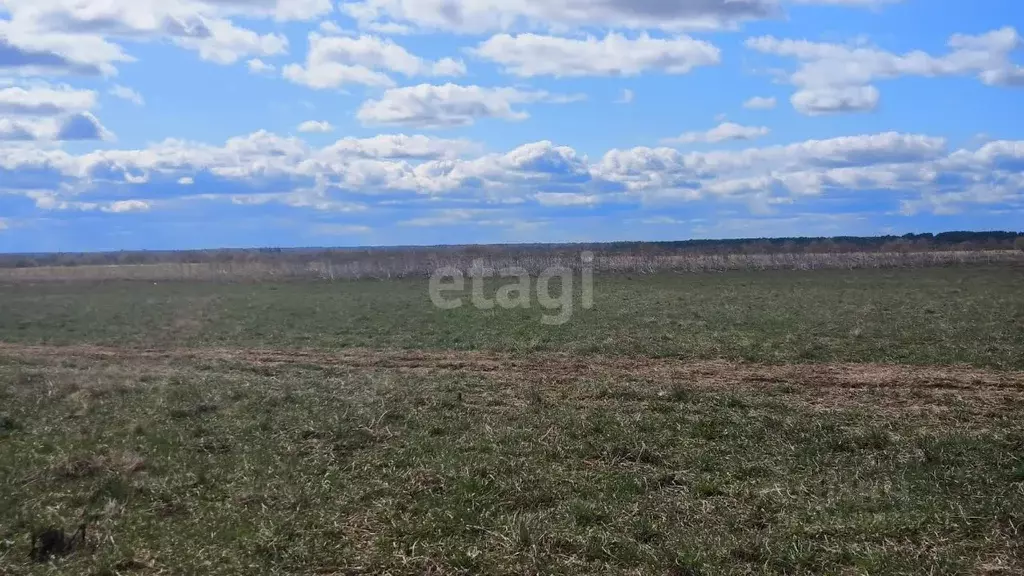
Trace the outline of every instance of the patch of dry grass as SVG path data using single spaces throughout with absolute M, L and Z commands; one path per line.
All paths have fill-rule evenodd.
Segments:
M 770 366 L 666 359 L 377 350 L 311 351 L 196 349 L 135 351 L 97 348 L 5 347 L 0 348 L 0 391 L 9 425 L 0 434 L 0 563 L 9 574 L 309 573 L 326 574 L 923 574 L 944 573 L 1017 574 L 1024 568 L 1019 528 L 1024 522 L 1024 439 L 1018 423 L 1024 412 L 1024 379 L 1019 373 L 966 369 L 947 370 L 874 365 Z M 83 516 L 90 521 L 89 546 L 43 565 L 29 561 L 27 534 L 42 526 L 74 527 Z M 74 395 L 125 382 L 93 397 L 86 413 L 75 415 Z
M 438 268 L 448 267 L 469 270 L 476 258 L 481 258 L 485 266 L 496 269 L 520 266 L 535 274 L 546 268 L 567 266 L 576 269 L 580 267 L 579 255 L 574 251 L 568 255 L 562 254 L 519 256 L 460 254 L 439 258 L 368 259 L 344 263 L 313 261 L 171 263 L 104 265 L 48 266 L 16 268 L 0 268 L 0 281 L 23 282 L 136 280 L 141 281 L 259 281 L 289 279 L 317 279 L 326 280 L 427 278 Z M 921 252 L 845 252 L 823 253 L 713 254 L 688 253 L 680 254 L 649 254 L 596 253 L 594 271 L 617 274 L 653 274 L 661 272 L 679 272 L 692 273 L 737 271 L 916 268 L 979 265 L 1008 265 L 1024 263 L 1024 253 L 1018 250 L 954 251 Z

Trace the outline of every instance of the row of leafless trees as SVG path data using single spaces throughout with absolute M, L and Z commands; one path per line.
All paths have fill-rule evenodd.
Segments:
M 553 267 L 565 267 L 577 270 L 590 265 L 596 273 L 649 274 L 664 272 L 719 272 L 735 270 L 798 270 L 927 267 L 979 264 L 1024 264 L 1024 251 L 1014 250 L 988 251 L 800 253 L 752 254 L 637 254 L 596 252 L 592 264 L 586 264 L 581 257 L 582 252 L 571 253 L 506 254 L 450 253 L 445 255 L 418 259 L 361 259 L 348 262 L 312 261 L 169 263 L 122 265 L 53 266 L 0 269 L 0 281 L 93 280 L 221 280 L 322 279 L 328 280 L 427 277 L 443 268 L 455 268 L 467 272 L 480 266 L 497 270 L 521 268 L 534 273 Z
M 909 234 L 905 236 L 710 240 L 694 240 L 670 242 L 622 242 L 618 243 L 555 245 L 546 244 L 516 245 L 290 249 L 274 248 L 175 251 L 135 251 L 88 253 L 0 254 L 0 268 L 100 265 L 177 264 L 265 264 L 279 269 L 298 265 L 328 264 L 345 269 L 379 268 L 400 270 L 421 268 L 424 262 L 455 259 L 492 258 L 549 259 L 559 257 L 570 258 L 584 250 L 611 256 L 644 258 L 750 255 L 863 253 L 907 253 L 981 251 L 1024 250 L 1024 236 L 1015 232 L 946 232 L 938 234 Z

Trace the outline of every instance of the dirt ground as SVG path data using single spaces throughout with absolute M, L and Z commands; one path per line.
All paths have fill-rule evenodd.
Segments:
M 138 349 L 86 345 L 64 346 L 43 346 L 0 343 L 0 355 L 42 365 L 75 362 L 77 367 L 96 366 L 146 367 L 151 369 L 178 364 L 211 362 L 262 367 L 267 370 L 312 367 L 360 372 L 388 372 L 428 376 L 451 374 L 474 376 L 518 386 L 554 387 L 595 380 L 613 380 L 640 388 L 680 385 L 695 389 L 731 389 L 739 391 L 776 390 L 782 388 L 819 409 L 863 404 L 877 410 L 934 409 L 937 400 L 946 405 L 951 400 L 974 404 L 1006 405 L 1024 401 L 1024 372 L 955 367 L 838 363 L 769 365 L 720 361 L 692 361 L 676 358 L 585 356 L 555 353 L 514 355 L 491 352 L 348 348 L 336 351 L 289 349 L 241 349 L 217 348 Z

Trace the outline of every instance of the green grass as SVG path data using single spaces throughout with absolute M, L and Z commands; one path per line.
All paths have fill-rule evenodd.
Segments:
M 440 370 L 428 375 L 393 369 L 310 364 L 260 365 L 228 360 L 135 360 L 129 353 L 121 358 L 7 356 L 0 367 L 5 418 L 0 438 L 0 565 L 10 574 L 232 573 L 237 574 L 888 574 L 1021 573 L 1024 548 L 1018 531 L 1024 522 L 1024 435 L 1020 427 L 1024 398 L 1019 387 L 979 393 L 928 388 L 844 390 L 805 382 L 755 382 L 723 389 L 640 369 L 630 378 L 578 376 L 553 383 L 528 370 L 513 375 Z M 35 526 L 75 526 L 83 514 L 91 519 L 91 547 L 44 565 L 29 563 L 27 536 Z
M 670 574 L 1024 574 L 1024 377 L 1024 269 L 975 268 L 738 273 L 597 278 L 594 306 L 560 327 L 540 324 L 541 310 L 439 310 L 430 305 L 426 281 L 234 283 L 165 282 L 0 284 L 0 574 Z M 30 534 L 43 527 L 73 528 L 86 519 L 88 545 L 44 564 L 29 560 Z
M 61 344 L 84 343 L 137 346 L 247 346 L 337 348 L 343 347 L 463 349 L 484 349 L 519 352 L 542 351 L 731 359 L 774 363 L 850 361 L 925 364 L 965 364 L 1003 368 L 1024 369 L 1024 268 L 965 267 L 940 269 L 730 273 L 639 277 L 597 277 L 593 309 L 577 309 L 568 324 L 547 327 L 539 323 L 542 308 L 480 311 L 468 306 L 449 311 L 434 309 L 429 300 L 426 280 L 262 283 L 132 282 L 0 284 L 0 341 Z

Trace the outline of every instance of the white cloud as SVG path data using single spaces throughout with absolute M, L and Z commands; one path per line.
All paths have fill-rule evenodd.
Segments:
M 99 121 L 95 116 L 88 112 L 77 112 L 60 117 L 34 118 L 0 118 L 0 141 L 52 142 L 65 141 L 110 140 L 114 136 Z
M 744 102 L 743 107 L 748 109 L 759 110 L 767 110 L 774 109 L 777 103 L 776 97 L 761 97 L 755 96 Z
M 392 41 L 369 35 L 356 37 L 340 36 L 325 36 L 315 32 L 309 34 L 309 50 L 304 65 L 294 64 L 286 66 L 283 71 L 286 79 L 317 89 L 336 88 L 349 83 L 389 87 L 395 85 L 394 81 L 381 70 L 398 73 L 407 77 L 418 76 L 457 76 L 465 74 L 465 65 L 448 57 L 437 61 L 428 61 L 414 55 Z
M 887 4 L 897 4 L 905 0 L 789 0 L 789 2 L 796 4 L 828 5 L 835 6 L 858 7 L 877 8 Z
M 479 147 L 474 143 L 464 140 L 435 138 L 422 135 L 388 134 L 362 139 L 347 137 L 321 149 L 320 157 L 383 159 L 418 159 L 422 160 L 439 159 L 455 159 L 467 153 L 476 151 Z
M 593 206 L 601 203 L 603 199 L 600 195 L 592 194 L 570 193 L 556 193 L 543 192 L 536 194 L 535 199 L 543 206 L 559 207 L 582 206 Z
M 54 211 L 82 211 L 86 212 L 99 211 L 109 213 L 123 213 L 148 211 L 153 207 L 150 202 L 139 200 L 124 200 L 103 202 L 85 201 L 67 199 L 52 191 L 42 190 L 29 190 L 24 195 L 34 201 L 37 208 L 41 210 Z
M 118 46 L 97 35 L 83 34 L 70 34 L 59 31 L 43 29 L 14 20 L 0 20 L 0 50 L 12 56 L 0 61 L 0 71 L 26 76 L 64 74 L 89 75 L 103 75 L 108 76 L 116 74 L 116 64 L 135 60 Z
M 101 211 L 113 213 L 122 213 L 148 211 L 151 207 L 149 203 L 139 200 L 125 200 L 112 202 L 108 205 L 101 208 Z
M 143 106 L 145 102 L 143 97 L 136 91 L 128 87 L 120 85 L 114 85 L 109 91 L 110 94 L 118 98 L 129 101 L 138 106 Z
M 941 159 L 946 154 L 944 138 L 890 132 L 879 134 L 842 137 L 823 140 L 810 140 L 788 145 L 741 150 L 682 153 L 670 148 L 639 148 L 609 151 L 593 169 L 596 176 L 621 183 L 630 191 L 661 198 L 696 199 L 706 194 L 761 196 L 776 194 L 814 195 L 829 187 L 849 189 L 882 188 L 902 188 L 913 191 L 924 182 L 933 178 L 924 167 Z
M 246 64 L 249 71 L 255 74 L 270 74 L 277 70 L 275 66 L 264 61 L 258 58 L 247 60 Z
M 106 129 L 95 116 L 88 112 L 82 112 L 69 115 L 61 119 L 55 139 L 63 141 L 82 140 L 109 140 L 113 138 L 113 134 Z
M 201 37 L 183 37 L 173 39 L 177 44 L 197 51 L 202 59 L 221 64 L 232 64 L 243 58 L 251 56 L 272 56 L 287 53 L 288 43 L 287 38 L 279 34 L 259 34 L 250 30 L 239 28 L 227 21 L 217 20 L 208 23 L 210 35 Z
M 99 204 L 92 202 L 84 202 L 61 199 L 55 192 L 31 190 L 26 192 L 25 196 L 34 201 L 37 209 L 51 211 L 65 211 L 69 210 L 88 211 L 99 209 Z
M 464 224 L 469 222 L 487 212 L 480 210 L 458 209 L 449 209 L 442 211 L 437 211 L 433 215 L 410 219 L 399 222 L 399 224 L 405 226 L 424 227 L 447 226 Z
M 510 229 L 525 230 L 536 228 L 539 224 L 538 222 L 530 222 L 515 218 L 506 218 L 503 211 L 491 209 L 472 209 L 450 208 L 448 209 L 431 211 L 430 215 L 404 220 L 397 223 L 401 226 L 420 227 L 448 227 L 452 226 L 497 227 Z
M 543 29 L 584 27 L 676 30 L 722 28 L 744 20 L 763 18 L 780 14 L 776 0 L 690 0 L 686 1 L 578 0 L 571 2 L 554 2 L 547 0 L 465 0 L 456 3 L 448 0 L 357 0 L 341 4 L 341 9 L 357 20 L 363 28 L 391 26 L 472 33 L 508 30 L 524 26 Z
M 609 151 L 593 161 L 570 147 L 540 140 L 502 153 L 482 154 L 472 143 L 413 135 L 384 135 L 364 139 L 346 138 L 319 149 L 304 141 L 262 131 L 231 139 L 219 146 L 170 140 L 139 150 L 103 150 L 77 155 L 57 147 L 0 146 L 0 166 L 6 187 L 34 200 L 41 210 L 142 210 L 141 204 L 114 204 L 127 194 L 167 198 L 179 187 L 166 188 L 170 182 L 192 182 L 192 175 L 202 173 L 207 184 L 203 194 L 178 196 L 177 201 L 220 201 L 246 205 L 277 203 L 297 209 L 343 212 L 365 211 L 368 205 L 351 201 L 357 193 L 373 204 L 375 195 L 385 194 L 388 202 L 432 203 L 444 198 L 463 209 L 410 217 L 414 224 L 432 225 L 459 220 L 476 225 L 507 225 L 510 219 L 490 212 L 472 212 L 474 206 L 532 206 L 536 209 L 584 207 L 606 202 L 642 204 L 701 200 L 742 204 L 757 215 L 826 194 L 886 191 L 906 211 L 949 211 L 973 204 L 1024 206 L 1024 178 L 1019 171 L 1024 159 L 1024 141 L 993 141 L 973 149 L 949 151 L 944 138 L 892 132 L 803 141 L 785 145 L 685 153 L 671 148 L 637 148 Z M 161 205 L 139 199 L 154 211 Z
M 640 220 L 640 223 L 646 225 L 678 225 L 687 223 L 687 221 L 665 216 L 658 216 Z
M 118 64 L 133 60 L 116 41 L 140 42 L 166 40 L 197 52 L 203 59 L 222 64 L 233 63 L 244 57 L 283 54 L 287 48 L 287 38 L 277 33 L 261 34 L 235 24 L 231 18 L 273 18 L 277 20 L 309 19 L 331 11 L 331 0 L 105 0 L 101 2 L 77 0 L 4 0 L 3 8 L 10 17 L 0 21 L 0 48 L 17 56 L 0 65 L 20 75 L 54 74 L 114 75 Z
M 373 231 L 369 226 L 348 224 L 331 224 L 318 224 L 314 226 L 311 231 L 317 235 L 335 235 L 344 236 L 365 234 Z
M 299 132 L 306 133 L 328 133 L 334 130 L 334 128 L 328 121 L 311 121 L 302 122 L 297 128 Z
M 194 184 L 194 178 L 185 176 L 185 177 L 178 178 L 177 183 L 184 186 L 189 186 Z
M 487 88 L 473 85 L 465 86 L 448 83 L 444 85 L 423 84 L 387 90 L 380 99 L 365 102 L 357 112 L 357 118 L 365 124 L 410 126 L 424 128 L 467 126 L 482 118 L 495 118 L 513 121 L 524 120 L 530 116 L 514 105 L 538 102 L 563 103 L 578 100 L 578 97 L 552 95 L 544 91 L 526 91 L 514 88 Z
M 622 95 L 615 102 L 619 104 L 629 104 L 634 101 L 635 95 L 633 91 L 629 89 L 623 89 Z
M 217 7 L 230 15 L 256 16 L 271 17 L 279 21 L 302 21 L 311 20 L 329 13 L 333 10 L 332 0 L 203 0 L 206 4 Z
M 670 74 L 686 74 L 696 67 L 714 65 L 720 63 L 720 50 L 709 43 L 684 36 L 668 39 L 652 38 L 645 34 L 633 39 L 613 32 L 600 39 L 590 36 L 580 39 L 545 36 L 528 33 L 515 36 L 504 34 L 493 36 L 472 50 L 473 54 L 502 65 L 505 71 L 522 77 L 545 76 L 563 77 L 584 76 L 607 76 L 611 75 L 630 76 L 649 71 L 655 71 Z
M 0 118 L 0 141 L 22 141 L 45 140 L 47 130 L 43 124 L 37 121 L 16 120 L 7 118 Z
M 330 21 L 322 21 L 318 26 L 320 31 L 326 34 L 334 35 L 343 34 L 344 30 L 340 26 L 334 22 Z
M 90 90 L 77 90 L 66 87 L 57 88 L 47 87 L 34 87 L 26 88 L 17 86 L 0 89 L 0 114 L 15 115 L 43 115 L 47 116 L 86 111 L 92 109 L 96 103 L 96 93 Z
M 956 34 L 947 42 L 951 50 L 944 56 L 934 56 L 921 51 L 898 54 L 863 45 L 852 46 L 775 38 L 770 36 L 751 38 L 745 42 L 748 47 L 759 52 L 797 59 L 801 64 L 787 79 L 799 89 L 790 100 L 798 111 L 808 114 L 873 110 L 878 104 L 879 92 L 872 82 L 906 76 L 930 77 L 974 75 L 988 85 L 1024 85 L 1024 74 L 1021 67 L 1011 62 L 1010 55 L 1022 43 L 1015 29 L 1007 27 L 976 36 Z
M 294 83 L 301 84 L 314 89 L 325 89 L 336 88 L 348 84 L 358 84 L 377 87 L 389 87 L 395 85 L 394 81 L 387 75 L 370 69 L 364 66 L 356 66 L 327 62 L 319 64 L 314 68 L 295 64 L 289 64 L 283 68 L 283 76 Z
M 807 115 L 817 115 L 833 113 L 870 111 L 877 107 L 880 97 L 879 91 L 873 86 L 853 86 L 855 87 L 823 88 L 797 91 L 791 98 L 791 103 L 796 110 Z
M 729 122 L 725 122 L 706 131 L 699 132 L 693 131 L 684 133 L 677 137 L 664 139 L 663 143 L 673 143 L 684 144 L 704 142 L 709 143 L 738 140 L 750 140 L 765 136 L 771 132 L 767 127 L 759 126 L 745 126 Z
M 125 181 L 131 184 L 147 184 L 150 180 L 150 174 L 145 173 L 138 175 L 133 174 L 129 172 L 125 172 L 124 177 Z

